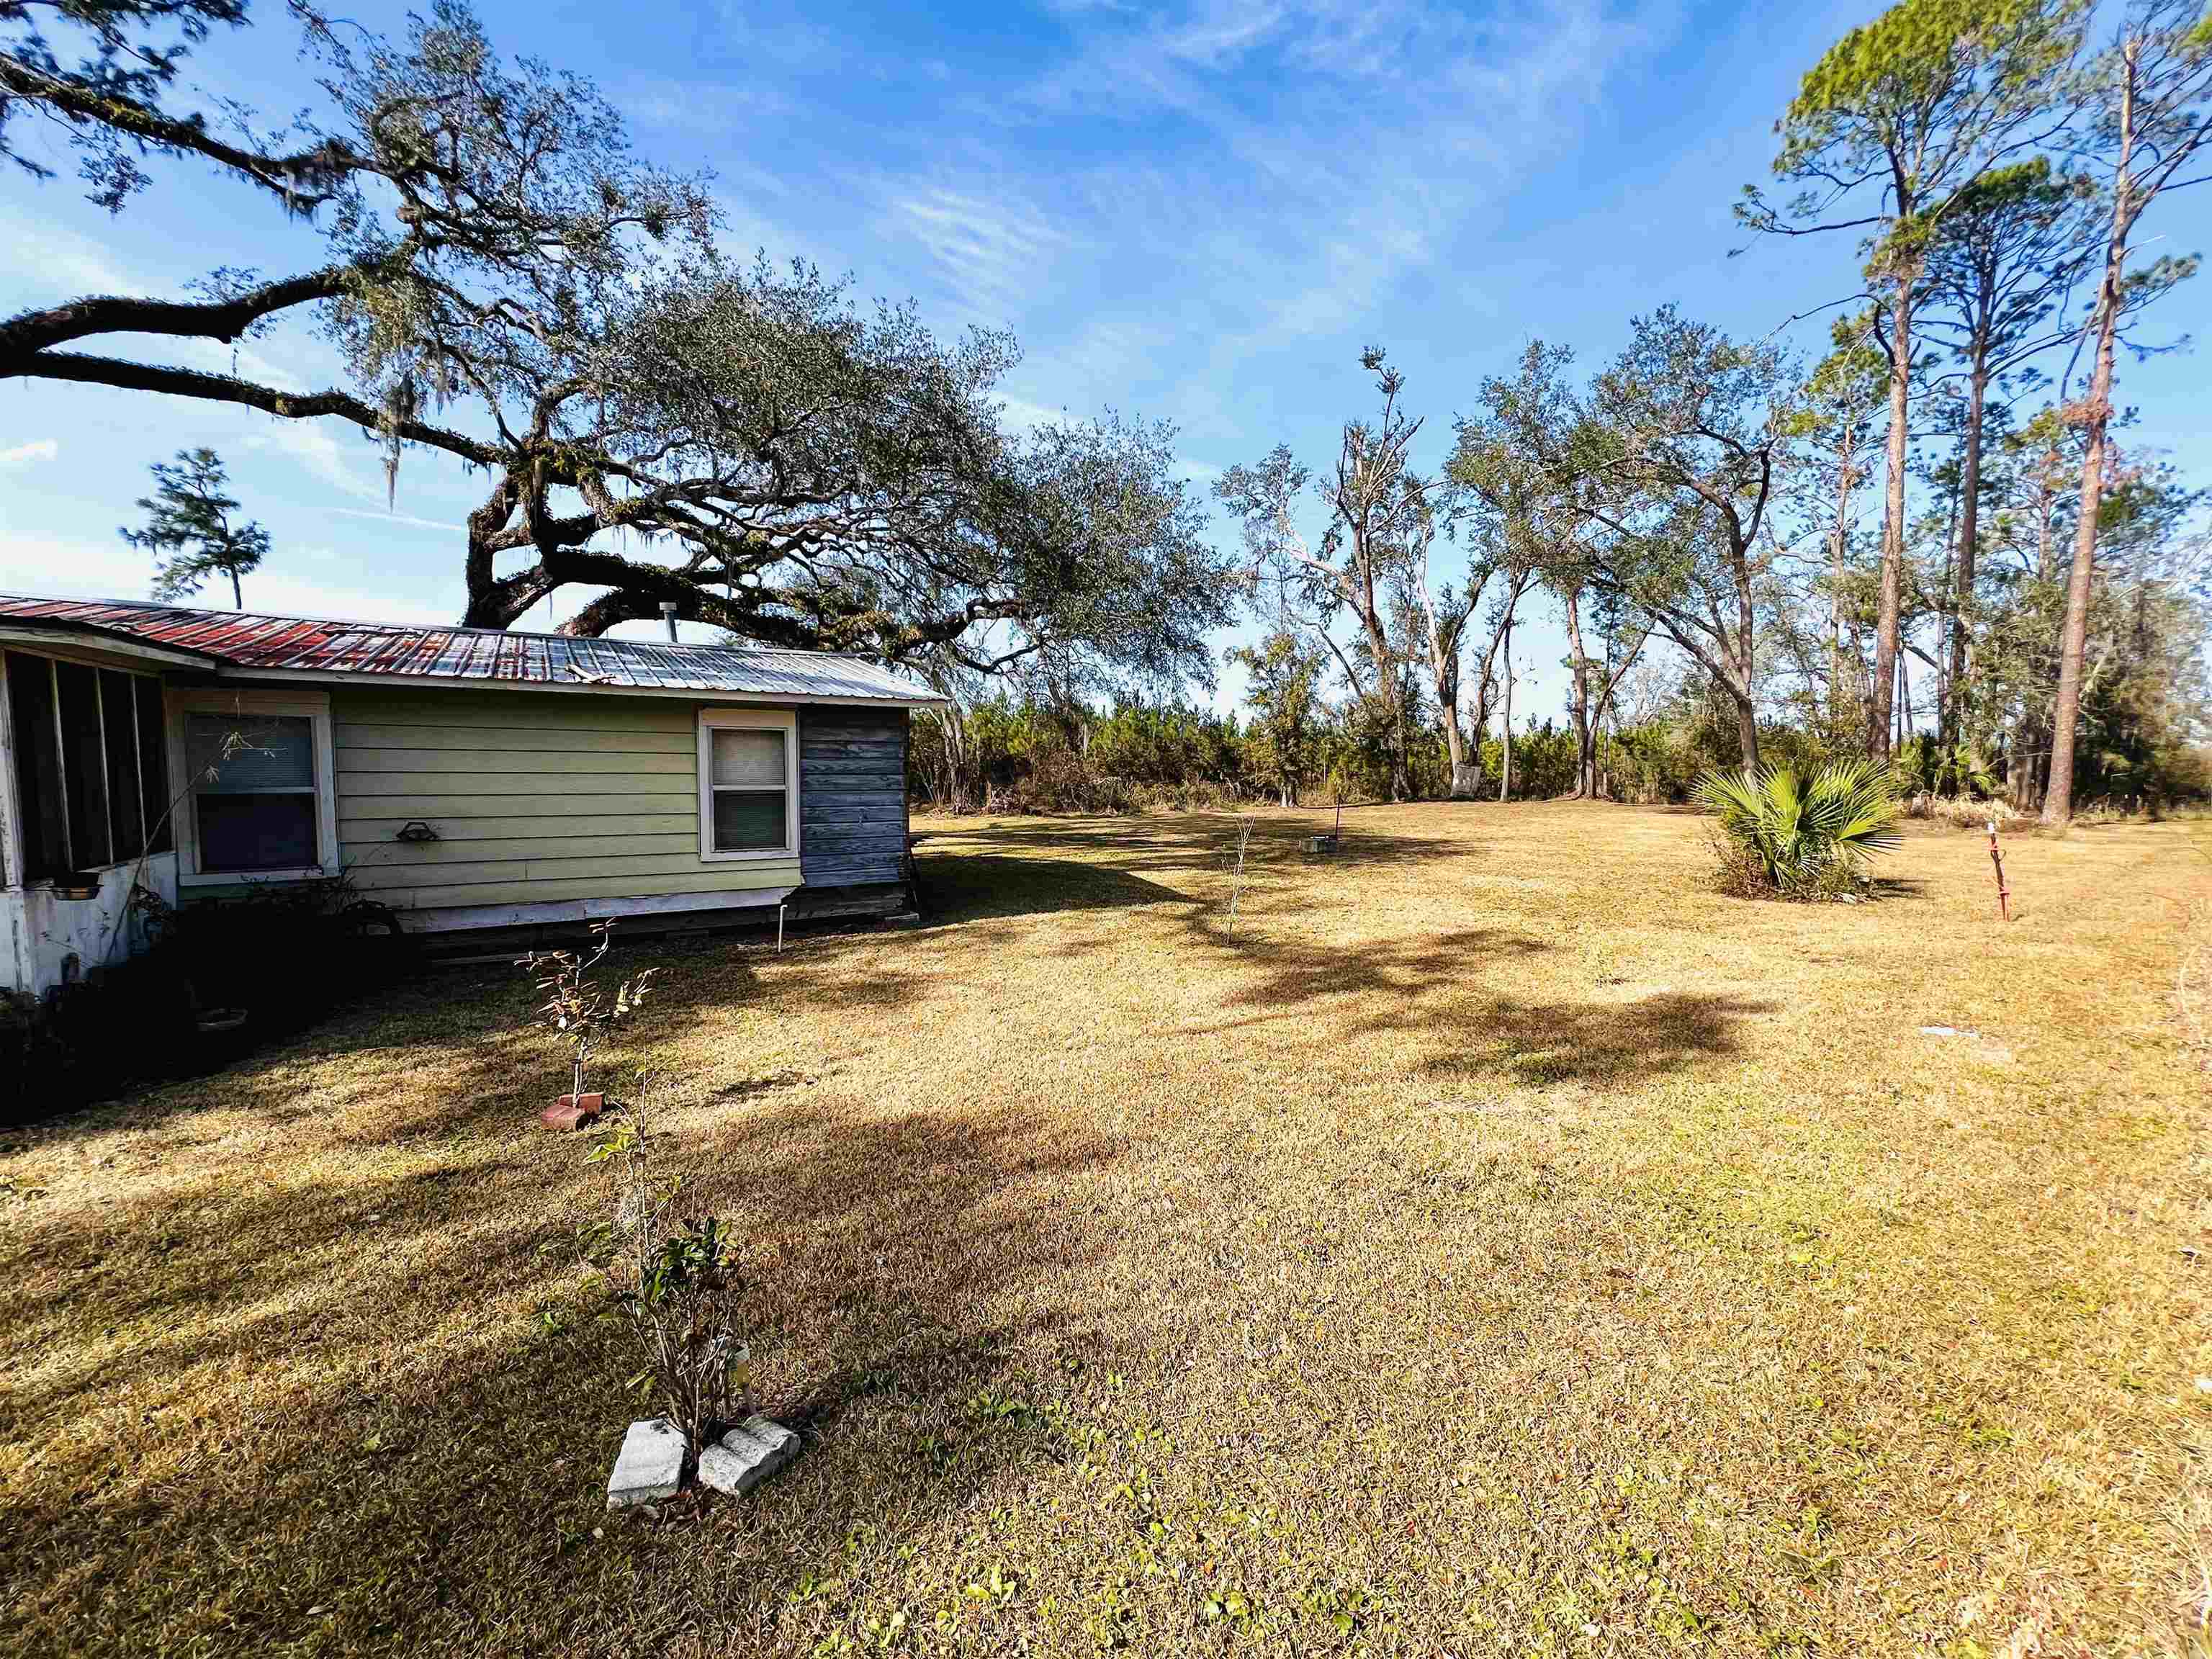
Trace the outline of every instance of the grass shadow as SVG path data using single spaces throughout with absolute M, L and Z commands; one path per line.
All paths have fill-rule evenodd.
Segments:
M 714 1528 L 689 1521 L 665 1531 L 605 1527 L 601 1491 L 615 1443 L 636 1407 L 619 1382 L 635 1362 L 563 1254 L 571 1225 L 605 1197 L 577 1141 L 534 1137 L 470 1161 L 363 1176 L 340 1190 L 210 1182 L 127 1198 L 91 1226 L 77 1210 L 21 1218 L 9 1255 L 52 1269 L 0 1289 L 0 1328 L 41 1340 L 12 1364 L 0 1427 L 9 1442 L 46 1446 L 46 1468 L 0 1498 L 0 1581 L 15 1586 L 21 1616 L 82 1646 L 251 1651 L 296 1644 L 472 1647 L 526 1606 L 534 1629 L 565 1626 L 582 1649 L 611 1609 L 629 1646 L 650 1650 L 713 1601 L 718 1622 L 774 1617 L 790 1574 L 722 1575 L 732 1527 L 771 1534 L 781 1562 L 835 1555 L 851 1525 L 881 1505 L 887 1455 L 904 1504 L 957 1504 L 994 1458 L 1045 1449 L 997 1435 L 986 1458 L 945 1455 L 964 1432 L 964 1402 L 1000 1373 L 1004 1352 L 1047 1326 L 1079 1341 L 1081 1310 L 1021 1294 L 1042 1262 L 1079 1276 L 1082 1245 L 1055 1221 L 1056 1198 L 1115 1158 L 1118 1144 L 1021 1114 L 879 1115 L 796 1103 L 734 1111 L 684 1144 L 677 1161 L 697 1203 L 743 1219 L 754 1372 L 761 1407 L 811 1433 L 799 1464 Z M 72 1329 L 69 1364 L 39 1363 Z
M 1778 1003 L 1729 994 L 1665 991 L 1626 1002 L 1527 1002 L 1494 996 L 1473 1011 L 1467 1052 L 1428 1059 L 1419 1067 L 1424 1075 L 1440 1080 L 1492 1082 L 1502 1077 L 1519 1085 L 1542 1087 L 1571 1082 L 1629 1082 L 1674 1073 L 1705 1060 L 1735 1055 L 1742 1051 L 1741 1023 L 1778 1011 Z
M 916 879 L 921 893 L 924 917 L 933 924 L 1082 909 L 1104 909 L 1189 902 L 1188 896 L 1174 889 L 1111 866 L 994 853 L 979 854 L 939 853 L 916 859 Z

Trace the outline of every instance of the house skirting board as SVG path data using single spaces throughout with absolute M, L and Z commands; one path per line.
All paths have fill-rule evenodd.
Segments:
M 771 908 L 787 900 L 795 886 L 681 894 L 545 901 L 510 904 L 398 910 L 402 927 L 411 933 L 433 933 L 573 923 L 641 917 L 688 916 L 702 912 Z

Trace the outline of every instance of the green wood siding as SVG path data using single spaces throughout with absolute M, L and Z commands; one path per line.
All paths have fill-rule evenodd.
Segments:
M 366 688 L 333 690 L 331 704 L 342 861 L 364 893 L 398 907 L 422 908 L 749 890 L 796 886 L 802 878 L 797 859 L 708 862 L 698 856 L 696 705 L 687 701 L 454 690 L 428 696 Z M 440 839 L 415 844 L 395 838 L 410 819 L 429 823 Z

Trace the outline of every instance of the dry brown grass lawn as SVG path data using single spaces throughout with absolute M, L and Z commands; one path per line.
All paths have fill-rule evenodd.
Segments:
M 1554 804 L 1361 811 L 1339 860 L 1306 861 L 1295 816 L 1267 814 L 1237 929 L 1224 927 L 1221 817 L 940 823 L 921 860 L 937 917 L 920 933 L 811 938 L 782 957 L 723 940 L 637 949 L 670 970 L 623 1066 L 652 1065 L 696 1194 L 745 1219 L 761 1403 L 808 1433 L 801 1462 L 754 1498 L 620 1526 L 600 1512 L 601 1484 L 626 1417 L 618 1352 L 565 1247 L 602 1192 L 579 1146 L 531 1123 L 561 1074 L 511 972 L 442 974 L 234 1068 L 0 1139 L 0 1648 L 52 1654 L 394 1651 L 1503 1654 L 2080 1655 L 2187 1651 L 2212 1549 L 2205 1073 L 2175 986 L 2212 893 L 2212 849 L 2181 825 L 2098 829 L 2008 847 L 2019 920 L 1996 925 L 1986 853 L 1970 835 L 1911 833 L 1880 904 L 1813 908 L 1723 900 L 1706 889 L 1700 823 L 1666 812 Z

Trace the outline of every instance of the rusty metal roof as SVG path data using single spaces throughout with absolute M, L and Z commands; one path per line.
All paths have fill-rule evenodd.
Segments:
M 562 687 L 714 695 L 768 700 L 940 703 L 945 699 L 919 681 L 862 657 L 748 646 L 697 645 L 451 627 L 363 623 L 194 609 L 138 601 L 58 599 L 0 595 L 0 622 L 58 634 L 121 639 L 204 656 L 216 672 L 235 669 L 255 675 L 358 676 L 523 689 Z

